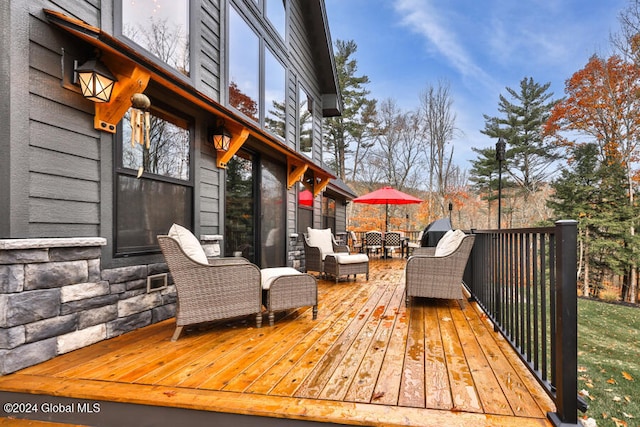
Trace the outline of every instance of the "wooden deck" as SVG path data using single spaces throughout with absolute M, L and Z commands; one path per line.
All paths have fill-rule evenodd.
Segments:
M 404 259 L 372 261 L 371 278 L 367 283 L 361 275 L 357 281 L 319 281 L 319 311 L 317 321 L 312 320 L 310 307 L 279 314 L 274 327 L 255 328 L 253 318 L 202 326 L 185 331 L 178 342 L 170 342 L 175 322 L 170 320 L 72 352 L 36 366 L 0 378 L 0 390 L 5 391 L 230 413 L 354 425 L 403 426 L 447 425 L 452 426 L 550 426 L 545 413 L 556 410 L 553 403 L 475 304 L 461 301 L 415 299 L 408 310 L 404 304 Z

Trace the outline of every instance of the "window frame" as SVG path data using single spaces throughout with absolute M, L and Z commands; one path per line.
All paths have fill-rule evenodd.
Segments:
M 314 145 L 315 141 L 314 137 L 315 131 L 314 108 L 315 100 L 302 82 L 298 81 L 296 95 L 296 150 L 300 153 L 311 159 L 314 159 Z M 302 126 L 301 116 L 302 114 L 301 109 L 302 93 L 306 98 L 307 105 L 305 109 L 309 114 L 310 120 L 310 129 L 309 129 L 311 137 L 310 143 L 310 151 L 308 152 L 302 150 L 302 134 L 304 130 Z
M 187 75 L 181 72 L 176 68 L 169 64 L 163 61 L 156 55 L 123 33 L 123 26 L 124 12 L 122 3 L 128 0 L 114 0 L 113 26 L 115 37 L 142 55 L 147 59 L 169 72 L 173 75 L 191 84 L 194 80 L 194 74 L 195 67 L 194 61 L 196 56 L 193 50 L 196 45 L 197 39 L 196 31 L 193 30 L 197 28 L 197 15 L 193 10 L 194 2 L 191 0 L 186 0 L 188 8 L 187 22 L 189 27 L 189 34 L 187 38 L 189 49 L 189 59 L 188 63 L 189 67 L 189 74 Z
M 267 86 L 266 81 L 266 62 L 267 51 L 281 65 L 284 72 L 283 86 L 284 90 L 284 118 L 288 117 L 289 109 L 287 91 L 290 71 L 283 57 L 286 53 L 284 41 L 281 37 L 274 38 L 272 33 L 277 33 L 264 14 L 264 0 L 259 0 L 258 4 L 250 3 L 251 8 L 256 8 L 253 12 L 254 20 L 248 18 L 247 10 L 236 1 L 232 1 L 227 4 L 226 22 L 225 57 L 225 65 L 226 84 L 223 89 L 225 93 L 224 97 L 227 105 L 239 114 L 255 123 L 262 129 L 282 141 L 286 140 L 289 126 L 289 122 L 285 119 L 284 126 L 284 136 L 274 133 L 266 125 L 267 112 L 266 97 Z M 231 67 L 229 42 L 231 37 L 231 11 L 235 12 L 244 23 L 256 36 L 258 40 L 258 68 L 256 72 L 258 76 L 258 121 L 255 120 L 231 104 L 230 99 Z M 289 27 L 286 24 L 288 17 L 285 17 L 285 27 Z M 261 21 L 261 25 L 256 24 Z M 267 21 L 269 25 L 264 25 Z
M 195 201 L 196 197 L 195 190 L 195 143 L 196 135 L 195 131 L 196 123 L 195 118 L 180 112 L 155 99 L 151 99 L 151 111 L 155 110 L 159 111 L 159 117 L 189 132 L 189 151 L 188 180 L 157 174 L 145 171 L 139 178 L 160 183 L 187 188 L 189 192 L 188 199 L 190 213 L 189 224 L 180 224 L 188 228 L 193 228 L 195 221 Z M 160 253 L 160 249 L 157 244 L 138 250 L 122 250 L 118 242 L 119 238 L 118 229 L 118 203 L 120 195 L 119 186 L 119 177 L 124 176 L 136 179 L 139 171 L 123 166 L 123 144 L 129 144 L 129 141 L 124 141 L 123 120 L 118 125 L 114 136 L 113 167 L 112 229 L 113 243 L 113 258 L 120 258 L 134 256 L 144 256 Z M 187 126 L 179 126 L 183 123 Z

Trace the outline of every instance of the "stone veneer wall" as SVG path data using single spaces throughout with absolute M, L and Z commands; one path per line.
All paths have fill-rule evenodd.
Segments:
M 101 270 L 101 247 L 107 243 L 104 238 L 53 238 L 49 239 L 10 239 L 0 240 L 0 375 L 4 375 L 42 362 L 64 353 L 167 319 L 175 315 L 176 298 L 175 287 L 170 284 L 166 289 L 147 293 L 147 276 L 167 272 L 166 263 L 142 265 Z
M 299 270 L 300 271 L 304 272 L 306 264 L 305 259 L 304 245 L 302 240 L 303 236 L 296 233 L 290 236 L 290 244 L 288 256 L 288 265 Z

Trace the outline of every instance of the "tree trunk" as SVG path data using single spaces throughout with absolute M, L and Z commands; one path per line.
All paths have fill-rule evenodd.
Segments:
M 583 292 L 583 296 L 589 297 L 589 271 L 590 273 L 589 264 L 590 266 L 589 257 L 589 228 L 585 226 L 585 231 L 584 254 L 584 275 Z

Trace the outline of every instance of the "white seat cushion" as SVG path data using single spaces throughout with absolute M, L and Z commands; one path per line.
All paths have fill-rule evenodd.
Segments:
M 168 236 L 177 240 L 182 249 L 188 257 L 197 262 L 205 264 L 208 264 L 208 262 L 206 254 L 198 239 L 187 229 L 177 224 L 173 224 L 169 231 Z
M 293 275 L 298 275 L 303 274 L 294 268 L 290 267 L 276 267 L 274 268 L 267 268 L 261 269 L 261 281 L 262 289 L 268 290 L 275 279 L 282 276 Z
M 336 263 L 342 265 L 350 264 L 363 263 L 370 261 L 366 254 L 340 254 L 336 253 L 331 255 L 336 258 Z
M 453 231 L 449 230 L 437 244 L 434 256 L 437 257 L 441 257 L 449 255 L 454 252 L 458 248 L 465 236 L 465 233 L 461 230 L 457 230 Z
M 332 234 L 331 229 L 314 229 L 309 227 L 307 228 L 308 242 L 310 246 L 318 247 L 320 250 L 321 256 L 323 260 L 327 254 L 333 253 Z

